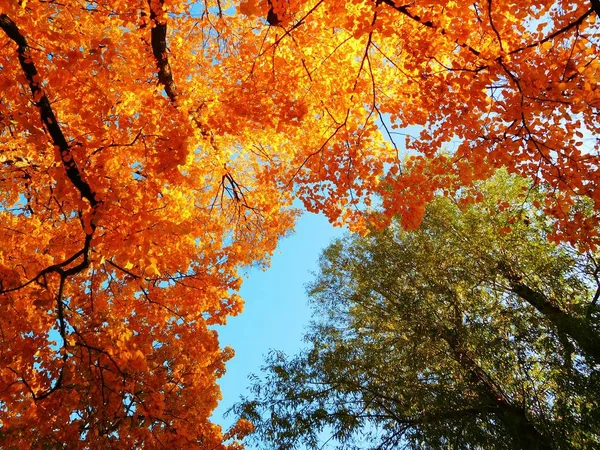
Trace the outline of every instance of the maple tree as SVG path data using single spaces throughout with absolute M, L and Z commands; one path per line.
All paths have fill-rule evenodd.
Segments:
M 548 198 L 547 212 L 559 218 L 553 238 L 596 246 L 598 215 L 572 217 L 571 206 L 578 195 L 590 196 L 598 210 L 598 96 L 598 27 L 596 23 L 600 5 L 597 1 L 558 1 L 518 2 L 487 0 L 465 4 L 453 1 L 429 1 L 399 2 L 391 0 L 342 2 L 319 0 L 311 2 L 247 0 L 239 9 L 258 23 L 266 18 L 279 25 L 266 31 L 258 60 L 252 63 L 252 78 L 268 80 L 269 87 L 288 90 L 299 85 L 302 102 L 310 111 L 302 119 L 323 118 L 311 131 L 323 136 L 317 148 L 300 153 L 292 172 L 299 194 L 311 210 L 325 210 L 333 220 L 347 221 L 361 227 L 370 192 L 380 195 L 385 213 L 379 219 L 385 225 L 395 213 L 403 216 L 404 227 L 416 227 L 424 213 L 424 206 L 438 190 L 449 191 L 487 177 L 500 166 L 556 188 L 555 195 Z M 404 161 L 397 154 L 407 151 L 411 157 Z
M 133 447 L 219 448 L 223 440 L 242 432 L 248 425 L 241 422 L 226 434 L 208 420 L 220 396 L 216 382 L 233 350 L 219 348 L 216 331 L 209 328 L 241 310 L 242 302 L 233 292 L 239 288 L 238 266 L 262 263 L 274 247 L 278 237 L 289 229 L 295 213 L 283 210 L 289 196 L 268 185 L 269 169 L 249 151 L 216 136 L 204 123 L 199 98 L 206 97 L 196 79 L 185 80 L 209 68 L 215 73 L 221 69 L 196 47 L 207 26 L 195 29 L 196 22 L 181 21 L 178 38 L 170 45 L 187 57 L 178 63 L 168 61 L 165 45 L 166 15 L 160 3 L 138 4 L 47 3 L 3 6 L 0 22 L 4 40 L 0 62 L 2 69 L 2 190 L 0 271 L 2 342 L 0 389 L 2 443 L 7 448 L 62 446 Z M 176 85 L 171 70 L 186 74 Z M 190 43 L 181 38 L 193 33 Z
M 361 231 L 372 218 L 384 226 L 397 213 L 407 228 L 417 226 L 436 191 L 451 191 L 487 176 L 501 164 L 555 189 L 544 207 L 559 219 L 553 237 L 592 247 L 598 242 L 598 213 L 582 214 L 573 206 L 578 196 L 588 196 L 599 211 L 597 145 L 586 145 L 598 132 L 597 1 L 512 2 L 486 0 L 465 7 L 451 1 L 418 1 L 405 6 L 390 0 L 318 1 L 142 1 L 25 0 L 0 4 L 0 150 L 0 315 L 1 327 L 0 382 L 1 434 L 6 447 L 30 443 L 40 447 L 56 445 L 140 446 L 215 447 L 249 429 L 244 421 L 225 434 L 208 419 L 220 395 L 216 382 L 233 351 L 219 348 L 216 332 L 209 327 L 241 311 L 239 267 L 266 264 L 279 238 L 291 230 L 296 214 L 291 204 L 298 197 L 310 211 L 322 211 L 335 223 L 346 222 Z M 395 133 L 406 133 L 405 147 L 412 156 L 403 163 Z M 370 214 L 373 196 L 379 197 L 377 213 Z
M 597 302 L 600 291 L 598 253 L 579 252 L 567 244 L 554 245 L 545 238 L 552 226 L 543 212 L 533 205 L 544 198 L 536 189 L 524 199 L 525 180 L 499 173 L 491 180 L 474 188 L 485 197 L 482 203 L 463 208 L 457 199 L 438 197 L 428 207 L 420 229 L 404 233 L 398 223 L 365 237 L 350 235 L 331 244 L 322 254 L 318 273 L 308 289 L 314 318 L 305 337 L 308 346 L 292 357 L 273 350 L 260 376 L 255 376 L 250 395 L 233 408 L 236 413 L 256 424 L 255 441 L 263 448 L 293 449 L 298 448 L 440 449 L 453 448 L 552 449 L 595 448 L 600 442 L 598 414 L 599 367 L 594 348 L 589 349 L 582 334 L 597 342 L 600 311 Z M 544 298 L 544 306 L 531 301 L 531 291 Z M 564 324 L 570 320 L 580 333 L 565 330 Z

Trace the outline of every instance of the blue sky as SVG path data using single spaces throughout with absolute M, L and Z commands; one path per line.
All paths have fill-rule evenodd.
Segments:
M 245 393 L 249 383 L 248 375 L 259 372 L 265 356 L 271 348 L 294 354 L 301 348 L 304 329 L 311 319 L 304 286 L 313 279 L 311 272 L 317 271 L 319 254 L 334 238 L 343 235 L 343 229 L 335 228 L 321 215 L 305 213 L 298 221 L 294 234 L 280 242 L 269 269 L 265 271 L 254 269 L 248 272 L 240 293 L 246 302 L 244 312 L 238 316 L 229 319 L 226 325 L 218 328 L 221 345 L 233 347 L 236 353 L 235 357 L 227 363 L 227 371 L 220 381 L 223 399 L 213 415 L 213 420 L 227 428 L 233 422 L 233 417 L 224 418 L 223 414 Z

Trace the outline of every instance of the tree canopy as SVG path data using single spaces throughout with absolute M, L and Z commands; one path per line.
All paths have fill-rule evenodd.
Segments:
M 385 225 L 400 214 L 404 228 L 417 226 L 434 194 L 445 190 L 449 195 L 503 166 L 549 188 L 543 210 L 557 219 L 548 236 L 589 250 L 597 245 L 600 198 L 598 179 L 598 1 L 476 1 L 466 7 L 453 1 L 319 0 L 209 0 L 197 3 L 179 0 L 19 0 L 0 4 L 0 283 L 0 432 L 5 446 L 59 446 L 141 447 L 218 448 L 249 429 L 244 421 L 225 433 L 208 419 L 220 396 L 216 382 L 233 350 L 220 348 L 213 326 L 241 311 L 239 269 L 267 263 L 278 239 L 291 231 L 297 213 L 292 203 L 299 198 L 307 209 L 364 232 L 369 224 Z M 581 325 L 557 316 L 565 332 L 583 348 L 595 345 L 572 333 Z M 580 213 L 576 199 L 589 198 L 591 214 Z
M 550 244 L 546 237 L 551 227 L 546 215 L 533 205 L 542 199 L 539 192 L 521 190 L 528 187 L 523 180 L 501 174 L 477 189 L 486 200 L 463 211 L 450 198 L 437 198 L 428 208 L 420 229 L 405 233 L 395 222 L 390 229 L 364 237 L 351 236 L 333 243 L 323 254 L 317 279 L 308 287 L 315 318 L 306 337 L 308 348 L 294 357 L 273 351 L 267 361 L 264 378 L 255 378 L 251 396 L 235 407 L 237 413 L 257 424 L 256 440 L 269 448 L 321 448 L 327 438 L 342 448 L 427 448 L 586 449 L 600 444 L 598 405 L 600 362 L 597 353 L 599 314 L 597 302 L 599 291 L 597 254 L 576 252 L 571 246 Z

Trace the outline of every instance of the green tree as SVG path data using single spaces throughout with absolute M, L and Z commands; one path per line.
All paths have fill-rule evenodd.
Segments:
M 396 224 L 384 231 L 364 237 L 349 236 L 332 244 L 322 255 L 319 275 L 309 288 L 315 318 L 306 337 L 308 349 L 291 358 L 275 351 L 268 356 L 264 378 L 255 378 L 251 395 L 233 409 L 237 414 L 256 423 L 255 438 L 270 448 L 320 448 L 324 430 L 343 448 L 502 448 L 545 449 L 590 448 L 600 444 L 598 325 L 598 268 L 596 256 L 547 239 L 553 225 L 540 208 L 545 196 L 522 180 L 499 172 L 494 179 L 454 199 L 439 197 L 429 206 L 421 229 L 406 233 Z M 477 197 L 482 201 L 465 205 L 466 198 Z

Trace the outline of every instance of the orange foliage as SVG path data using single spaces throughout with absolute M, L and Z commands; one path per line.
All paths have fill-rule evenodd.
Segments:
M 598 151 L 600 62 L 598 56 L 597 2 L 479 0 L 467 6 L 455 1 L 329 0 L 211 0 L 195 5 L 182 0 L 4 1 L 0 3 L 0 315 L 0 439 L 5 447 L 50 447 L 64 441 L 73 447 L 119 448 L 223 448 L 252 429 L 246 422 L 225 433 L 208 419 L 220 396 L 216 382 L 233 351 L 219 348 L 216 332 L 208 328 L 241 311 L 239 268 L 267 262 L 279 238 L 294 226 L 293 200 L 300 197 L 309 211 L 320 211 L 361 231 L 368 219 L 385 225 L 393 214 L 401 214 L 406 227 L 418 226 L 426 205 L 437 191 L 452 192 L 505 166 L 555 190 L 546 209 L 559 220 L 555 238 L 594 246 L 598 241 L 598 216 L 571 212 L 577 196 L 587 196 L 600 211 Z M 374 196 L 378 214 L 369 217 Z

